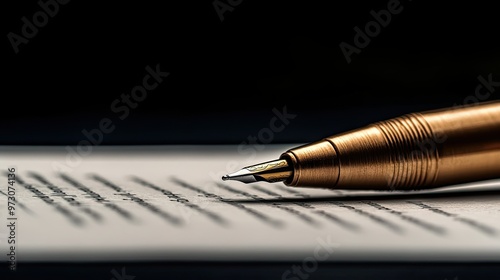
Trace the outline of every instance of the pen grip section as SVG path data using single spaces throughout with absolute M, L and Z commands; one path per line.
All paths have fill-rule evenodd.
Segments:
M 321 141 L 299 147 L 286 152 L 282 157 L 287 159 L 294 168 L 293 176 L 284 183 L 291 186 L 351 189 L 364 189 L 385 190 L 408 189 L 431 184 L 435 180 L 437 167 L 438 155 L 435 150 L 422 150 L 418 149 L 419 142 L 423 143 L 433 135 L 430 128 L 423 123 L 419 116 L 410 115 L 374 124 L 366 127 L 329 137 Z
M 357 189 L 392 190 L 414 189 L 430 187 L 435 182 L 438 172 L 439 153 L 437 149 L 421 149 L 422 145 L 434 137 L 431 127 L 426 122 L 419 114 L 410 114 L 404 116 L 372 124 L 366 127 L 330 137 L 326 139 L 335 148 L 340 168 L 340 174 L 336 188 Z
M 429 143 L 435 143 L 436 138 L 430 126 L 420 114 L 411 114 L 400 117 L 379 123 L 374 125 L 382 134 L 385 140 L 389 165 L 385 175 L 388 189 L 412 189 L 429 186 L 433 185 L 437 177 L 439 166 L 438 164 L 439 156 L 438 148 L 433 144 L 429 149 Z

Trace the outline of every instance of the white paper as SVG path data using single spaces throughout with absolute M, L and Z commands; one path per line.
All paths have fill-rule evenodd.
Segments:
M 15 239 L 16 261 L 187 260 L 294 260 L 299 261 L 348 260 L 385 261 L 389 260 L 460 261 L 500 260 L 500 179 L 418 192 L 388 192 L 346 191 L 287 187 L 280 183 L 265 183 L 245 184 L 234 181 L 221 181 L 221 176 L 245 166 L 277 158 L 283 151 L 297 145 L 267 145 L 261 150 L 243 150 L 235 146 L 185 146 L 91 147 L 89 151 L 80 147 L 0 147 L 1 192 L 0 197 L 0 241 L 1 255 L 6 261 L 11 250 L 9 240 Z M 9 168 L 15 168 L 16 181 L 10 194 L 16 198 L 14 214 L 9 216 L 8 203 L 9 189 L 8 178 Z M 15 226 L 13 232 L 9 227 L 13 221 Z

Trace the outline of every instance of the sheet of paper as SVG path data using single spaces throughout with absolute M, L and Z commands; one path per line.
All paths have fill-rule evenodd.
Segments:
M 296 145 L 267 145 L 261 150 L 242 149 L 236 146 L 91 147 L 90 151 L 81 147 L 0 147 L 0 170 L 2 182 L 0 192 L 0 239 L 1 256 L 7 261 L 14 252 L 17 261 L 184 260 L 282 260 L 288 261 L 359 260 L 377 261 L 396 260 L 463 260 L 467 261 L 500 260 L 500 179 L 425 191 L 404 193 L 394 192 L 347 191 L 287 187 L 280 183 L 271 184 L 265 183 L 248 184 L 220 180 L 221 176 L 247 165 L 274 159 L 283 151 Z

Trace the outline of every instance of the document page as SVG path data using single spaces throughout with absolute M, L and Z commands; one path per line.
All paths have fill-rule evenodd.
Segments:
M 278 158 L 281 153 L 297 145 L 268 145 L 260 151 L 231 146 L 132 146 L 72 147 L 0 147 L 0 177 L 2 181 L 0 192 L 0 245 L 2 259 L 22 261 L 155 261 L 185 260 L 302 261 L 306 259 L 320 261 L 500 261 L 500 180 L 491 180 L 423 191 L 400 192 L 392 191 L 354 191 L 288 187 L 281 183 L 258 183 L 246 184 L 235 181 L 221 181 L 222 176 L 246 166 Z

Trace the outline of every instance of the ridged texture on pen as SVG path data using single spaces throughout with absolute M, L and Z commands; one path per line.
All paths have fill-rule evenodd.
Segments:
M 293 186 L 322 187 L 344 189 L 402 190 L 434 188 L 440 186 L 496 178 L 500 178 L 500 102 L 492 102 L 477 105 L 430 111 L 406 115 L 328 137 L 320 141 L 290 150 L 284 156 L 294 168 L 292 176 L 284 183 Z
M 387 142 L 391 164 L 394 170 L 388 179 L 388 187 L 391 189 L 408 189 L 425 185 L 432 185 L 435 180 L 438 173 L 438 162 L 439 154 L 436 145 L 428 145 L 433 137 L 432 130 L 423 117 L 418 114 L 411 114 L 375 124 L 383 134 Z

